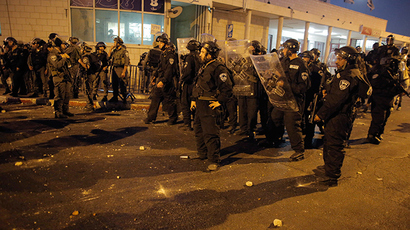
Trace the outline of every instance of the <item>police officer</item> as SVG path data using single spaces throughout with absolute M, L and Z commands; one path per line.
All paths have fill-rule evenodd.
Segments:
M 123 46 L 123 41 L 119 36 L 114 39 L 114 45 L 111 49 L 109 54 L 112 67 L 112 77 L 113 97 L 108 102 L 118 102 L 119 90 L 120 87 L 120 91 L 124 104 L 126 101 L 127 95 L 127 91 L 128 79 L 129 77 L 127 73 L 127 69 L 130 64 L 129 54 L 124 45 Z
M 161 102 L 163 103 L 163 110 L 168 112 L 168 116 L 169 118 L 167 124 L 172 125 L 176 124 L 178 116 L 177 114 L 176 99 L 176 90 L 178 78 L 177 56 L 173 47 L 173 44 L 170 43 L 167 35 L 163 33 L 160 37 L 159 35 L 156 40 L 159 42 L 159 47 L 162 52 L 160 58 L 159 66 L 157 71 L 154 76 L 153 82 L 155 85 L 152 90 L 151 101 L 147 117 L 144 121 L 147 125 L 148 124 L 156 120 L 158 110 Z
M 193 85 L 198 71 L 200 67 L 200 62 L 199 53 L 201 46 L 199 42 L 195 40 L 190 40 L 186 47 L 190 52 L 185 58 L 181 76 L 181 86 L 182 90 L 181 95 L 181 108 L 183 115 L 183 123 L 184 121 L 183 129 L 188 130 L 192 130 L 191 123 L 191 111 L 190 109 L 192 93 Z
M 375 66 L 371 69 L 369 77 L 373 90 L 371 98 L 371 108 L 372 120 L 368 132 L 367 141 L 373 144 L 378 144 L 381 142 L 384 129 L 391 112 L 390 110 L 393 104 L 393 97 L 401 93 L 400 86 L 397 81 L 399 74 L 399 53 L 398 49 L 394 44 L 394 35 L 389 35 L 386 40 L 387 44 L 379 47 L 377 60 Z
M 82 57 L 79 60 L 80 67 L 84 77 L 86 92 L 85 91 L 87 98 L 87 104 L 85 108 L 88 111 L 94 111 L 93 94 L 94 94 L 93 87 L 95 80 L 97 71 L 98 73 L 99 71 L 101 66 L 99 60 L 95 54 L 96 53 L 91 53 L 92 49 L 93 48 L 87 45 L 88 44 L 83 44 L 83 45 L 81 49 L 82 53 Z
M 28 60 L 29 70 L 34 72 L 33 76 L 34 76 L 33 83 L 34 81 L 34 92 L 32 97 L 37 97 L 40 92 L 42 92 L 44 97 L 47 97 L 47 92 L 49 88 L 48 85 L 48 81 L 47 77 L 45 73 L 47 61 L 47 51 L 44 47 L 45 41 L 39 38 L 35 38 L 32 42 L 32 48 Z
M 302 136 L 302 119 L 304 110 L 305 96 L 306 91 L 308 90 L 310 86 L 309 71 L 305 63 L 297 54 L 300 46 L 298 41 L 294 39 L 289 39 L 283 44 L 284 48 L 283 52 L 285 56 L 281 61 L 281 64 L 284 70 L 287 80 L 289 83 L 292 92 L 297 104 L 297 111 L 283 111 L 277 108 L 273 108 L 271 116 L 274 124 L 274 132 L 276 136 L 274 142 L 277 142 L 279 138 L 283 136 L 282 123 L 285 126 L 290 140 L 291 146 L 295 153 L 290 156 L 290 161 L 296 161 L 304 159 L 304 144 Z M 277 83 L 281 88 L 284 84 L 284 81 L 279 79 Z
M 142 67 L 144 72 L 144 76 L 145 88 L 146 86 L 145 92 L 148 92 L 151 84 L 151 86 L 155 85 L 155 84 L 152 80 L 158 69 L 162 51 L 159 47 L 159 37 L 159 35 L 153 43 L 153 48 L 149 50 L 147 54 L 142 62 Z
M 203 44 L 200 55 L 203 65 L 199 70 L 196 82 L 193 91 L 193 100 L 191 103 L 191 110 L 197 109 L 194 120 L 194 130 L 198 154 L 198 158 L 203 159 L 208 159 L 209 164 L 207 170 L 213 171 L 218 169 L 220 161 L 220 134 L 218 121 L 220 122 L 221 103 L 225 102 L 232 96 L 232 85 L 230 73 L 226 66 L 216 60 L 220 49 L 215 42 L 209 41 Z
M 249 83 L 251 87 L 251 95 L 247 96 L 238 96 L 239 114 L 239 125 L 241 130 L 245 132 L 248 136 L 248 140 L 255 140 L 254 133 L 257 123 L 257 118 L 259 106 L 261 101 L 260 100 L 263 95 L 264 90 L 262 85 L 260 82 L 258 74 L 256 70 L 251 61 L 250 57 L 246 58 L 246 63 L 242 67 L 242 72 L 243 76 L 246 76 L 247 83 Z M 252 55 L 261 55 L 262 51 L 262 46 L 260 42 L 256 40 L 250 42 L 248 49 Z
M 97 73 L 95 81 L 93 85 L 93 100 L 97 100 L 97 92 L 100 84 L 101 78 L 103 83 L 104 95 L 101 101 L 105 102 L 106 100 L 107 102 L 109 84 L 110 84 L 108 76 L 108 54 L 105 50 L 107 45 L 103 42 L 98 42 L 95 47 L 96 50 L 94 54 L 96 55 L 98 59 L 101 63 L 101 67 L 98 73 Z
M 62 45 L 63 43 L 60 38 L 55 38 L 54 42 L 55 46 L 50 52 L 47 59 L 47 63 L 49 68 L 50 73 L 53 79 L 54 87 L 54 95 L 55 93 L 54 102 L 55 118 L 67 118 L 67 116 L 73 116 L 75 115 L 69 112 L 69 103 L 71 92 L 71 84 L 72 80 L 68 69 L 68 65 L 70 56 L 62 52 Z
M 26 71 L 25 67 L 27 67 L 27 57 L 26 59 L 22 48 L 18 47 L 17 40 L 11 36 L 6 39 L 8 51 L 6 55 L 6 65 L 5 63 L 6 68 L 10 69 L 12 78 L 12 96 L 17 98 L 19 93 L 23 95 L 27 94 L 25 85 L 24 76 Z
M 337 57 L 336 62 L 337 70 L 336 75 L 332 81 L 324 99 L 324 103 L 315 116 L 314 122 L 325 122 L 325 131 L 323 153 L 324 167 L 318 167 L 322 174 L 319 179 L 319 183 L 328 186 L 337 186 L 337 181 L 341 174 L 341 169 L 344 158 L 344 140 L 346 140 L 352 124 L 352 120 L 354 105 L 358 97 L 358 86 L 361 73 L 356 64 L 358 54 L 355 48 L 348 46 L 335 50 Z
M 73 98 L 78 98 L 79 90 L 81 86 L 81 77 L 79 67 L 79 63 L 78 61 L 81 57 L 81 52 L 80 48 L 77 43 L 80 41 L 77 37 L 70 37 L 69 40 L 70 44 L 66 48 L 65 50 L 61 50 L 63 51 L 70 56 L 68 67 L 72 78 L 72 88 Z

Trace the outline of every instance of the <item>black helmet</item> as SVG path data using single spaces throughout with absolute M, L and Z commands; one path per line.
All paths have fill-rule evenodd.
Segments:
M 190 40 L 187 45 L 186 48 L 191 51 L 199 50 L 201 47 L 201 45 L 199 41 L 195 40 Z
M 403 47 L 401 50 L 401 54 L 408 54 L 408 47 Z
M 215 42 L 211 41 L 208 41 L 204 43 L 202 47 L 203 48 L 210 54 L 213 59 L 217 58 L 220 50 L 221 50 Z
M 106 46 L 106 43 L 101 41 L 102 42 L 98 42 L 95 47 L 97 48 L 95 49 L 99 49 L 99 47 L 104 47 L 105 50 Z
M 158 42 L 161 42 L 167 44 L 169 42 L 168 35 L 166 33 L 162 33 L 161 35 L 156 38 L 157 43 Z
M 7 37 L 5 40 L 6 44 L 7 43 L 10 41 L 14 42 L 13 43 L 13 45 L 17 45 L 17 40 L 13 37 Z
M 291 53 L 295 53 L 299 51 L 300 45 L 300 43 L 295 39 L 288 39 L 283 45 L 284 48 L 288 48 L 288 49 Z
M 56 47 L 61 47 L 61 46 L 63 43 L 61 39 L 57 37 L 58 38 L 55 38 L 54 42 Z
M 319 49 L 315 48 L 313 48 L 312 50 L 311 48 L 311 53 L 312 51 L 316 58 L 317 56 L 317 58 L 320 57 L 321 53 L 321 51 Z
M 253 47 L 254 47 L 254 54 L 258 54 L 262 52 L 262 44 L 260 42 L 256 40 L 252 40 L 250 45 Z
M 394 43 L 394 36 L 393 35 L 389 35 L 386 39 L 387 46 L 388 45 L 393 45 Z
M 124 43 L 122 39 L 119 37 L 115 37 L 114 40 L 114 42 L 116 42 L 121 45 Z
M 304 51 L 303 53 L 302 51 L 301 57 L 304 58 L 309 58 L 310 60 L 314 60 L 314 55 L 312 51 Z
M 50 33 L 48 38 L 51 40 L 54 40 L 57 36 L 58 38 L 58 34 L 56 33 Z
M 335 49 L 335 54 L 339 56 L 348 61 L 349 64 L 353 64 L 355 62 L 358 55 L 358 54 L 357 50 L 353 47 L 349 46 L 345 46 L 339 49 Z
M 86 44 L 84 44 L 82 48 L 86 53 L 87 51 L 87 53 L 92 51 L 92 47 Z
M 69 42 L 73 44 L 77 44 L 79 41 L 79 39 L 78 38 L 73 36 L 74 37 L 70 37 L 69 40 Z
M 39 46 L 42 46 L 47 43 L 43 40 L 39 38 L 34 38 L 31 42 L 32 45 L 39 44 Z
M 379 44 L 378 42 L 377 42 L 372 45 L 374 46 L 372 46 L 374 50 L 378 49 L 380 45 Z

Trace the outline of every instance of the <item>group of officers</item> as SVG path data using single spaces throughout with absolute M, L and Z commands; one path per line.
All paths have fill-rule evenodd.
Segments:
M 181 110 L 183 114 L 183 129 L 194 131 L 197 149 L 197 159 L 208 161 L 208 171 L 217 170 L 220 166 L 220 130 L 228 119 L 230 134 L 245 135 L 247 140 L 254 141 L 259 111 L 262 128 L 261 133 L 266 134 L 266 139 L 257 144 L 267 147 L 279 147 L 284 141 L 283 136 L 286 129 L 294 153 L 290 157 L 291 162 L 304 159 L 305 149 L 314 147 L 313 142 L 316 124 L 324 134 L 324 143 L 323 152 L 324 166 L 319 166 L 315 171 L 318 176 L 318 183 L 327 186 L 336 186 L 341 175 L 341 169 L 344 158 L 344 149 L 349 138 L 357 111 L 362 105 L 371 104 L 372 120 L 367 139 L 371 143 L 376 144 L 380 142 L 390 111 L 394 96 L 405 93 L 399 78 L 407 75 L 407 67 L 400 70 L 400 64 L 407 58 L 407 54 L 401 56 L 394 44 L 394 36 L 387 37 L 387 44 L 377 48 L 367 57 L 349 45 L 335 50 L 335 65 L 337 69 L 333 75 L 329 71 L 327 66 L 319 60 L 320 52 L 317 48 L 298 54 L 301 45 L 296 39 L 290 39 L 284 42 L 282 51 L 277 51 L 284 76 L 277 76 L 273 91 L 262 84 L 259 73 L 248 57 L 240 59 L 241 65 L 226 65 L 230 61 L 219 55 L 221 49 L 214 40 L 201 43 L 195 40 L 189 41 L 186 47 L 190 54 L 178 57 L 175 47 L 165 33 L 156 38 L 154 46 L 143 59 L 142 67 L 151 78 L 151 104 L 144 122 L 148 124 L 155 122 L 160 102 L 169 115 L 168 124 L 173 125 L 177 120 L 177 99 L 180 99 Z M 269 93 L 288 91 L 296 103 L 293 109 L 284 109 L 269 102 Z M 248 42 L 248 50 L 251 55 L 266 55 L 266 49 L 258 40 Z M 235 94 L 236 76 L 246 81 L 252 91 L 249 95 Z M 239 107 L 239 130 L 237 126 L 237 111 Z M 181 58 L 181 69 L 179 74 L 178 63 Z
M 406 48 L 401 55 L 394 43 L 394 38 L 391 34 L 386 40 L 387 44 L 376 48 L 366 56 L 349 45 L 335 50 L 335 65 L 337 69 L 333 75 L 329 71 L 327 66 L 319 60 L 320 52 L 317 48 L 298 54 L 301 45 L 294 39 L 285 40 L 281 51 L 271 50 L 279 58 L 283 76 L 276 70 L 276 78 L 271 86 L 264 85 L 257 70 L 249 57 L 227 60 L 219 54 L 221 49 L 214 40 L 202 42 L 192 40 L 187 43 L 188 54 L 179 57 L 167 34 L 164 33 L 156 37 L 153 47 L 141 61 L 142 69 L 151 89 L 151 104 L 144 122 L 148 124 L 156 121 L 158 110 L 161 103 L 168 114 L 168 125 L 177 124 L 178 113 L 177 108 L 179 98 L 183 117 L 183 130 L 194 131 L 197 149 L 197 159 L 208 161 L 207 171 L 217 170 L 220 166 L 220 129 L 228 119 L 230 134 L 243 135 L 250 141 L 254 141 L 259 112 L 262 131 L 267 138 L 257 144 L 266 147 L 280 147 L 286 129 L 294 153 L 290 157 L 291 161 L 304 160 L 305 149 L 313 148 L 313 140 L 316 124 L 324 134 L 323 158 L 325 165 L 317 167 L 318 183 L 328 186 L 336 186 L 344 159 L 344 149 L 349 138 L 359 106 L 371 104 L 372 119 L 367 138 L 370 143 L 379 144 L 393 103 L 393 97 L 406 94 L 404 81 L 408 83 Z M 93 100 L 97 100 L 97 92 L 101 79 L 104 86 L 104 93 L 102 101 L 107 101 L 109 82 L 108 78 L 112 76 L 113 97 L 108 101 L 117 102 L 119 97 L 125 102 L 127 97 L 129 55 L 121 38 L 117 37 L 107 54 L 105 42 L 98 42 L 93 53 L 91 47 L 85 43 L 79 44 L 78 38 L 71 37 L 68 43 L 59 38 L 57 34 L 51 33 L 48 43 L 36 37 L 30 45 L 21 45 L 12 37 L 6 38 L 1 55 L 1 68 L 2 82 L 6 89 L 6 94 L 10 93 L 14 96 L 27 93 L 24 81 L 27 77 L 27 73 L 32 73 L 34 87 L 33 98 L 40 95 L 54 97 L 55 118 L 64 118 L 75 115 L 69 112 L 69 98 L 77 97 L 81 83 L 80 78 L 84 79 L 88 110 L 93 111 Z M 247 42 L 247 49 L 250 55 L 266 55 L 266 49 L 258 40 Z M 270 100 L 271 94 L 290 96 L 294 106 L 287 108 L 279 106 Z M 238 94 L 238 84 L 244 83 L 250 88 L 249 94 Z M 12 80 L 12 91 L 8 86 L 6 80 L 10 76 Z
M 86 110 L 91 111 L 95 110 L 93 101 L 97 100 L 99 84 L 102 80 L 104 92 L 101 101 L 107 101 L 108 91 L 110 84 L 110 77 L 112 77 L 113 97 L 108 101 L 117 102 L 119 96 L 125 102 L 128 96 L 126 87 L 128 80 L 127 68 L 130 62 L 128 53 L 122 39 L 118 37 L 114 38 L 114 47 L 113 45 L 107 54 L 106 50 L 106 44 L 103 42 L 97 42 L 94 53 L 93 48 L 84 42 L 80 43 L 78 38 L 74 37 L 70 37 L 66 42 L 55 33 L 51 33 L 47 42 L 39 38 L 34 38 L 30 43 L 24 44 L 11 37 L 6 38 L 0 52 L 0 72 L 2 83 L 6 88 L 5 95 L 10 94 L 14 97 L 19 97 L 19 95 L 26 95 L 32 90 L 30 97 L 48 97 L 54 100 L 54 110 L 55 118 L 67 118 L 75 115 L 69 111 L 69 102 L 70 98 L 78 98 L 79 91 L 83 88 L 87 101 Z M 8 85 L 7 78 L 11 79 L 12 84 Z

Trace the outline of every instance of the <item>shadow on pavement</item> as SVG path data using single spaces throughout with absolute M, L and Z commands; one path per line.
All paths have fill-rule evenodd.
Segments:
M 325 191 L 327 188 L 318 188 L 313 186 L 307 187 L 297 186 L 300 184 L 312 182 L 316 178 L 312 175 L 303 176 L 283 179 L 258 184 L 252 187 L 245 187 L 239 190 L 230 190 L 225 192 L 221 192 L 207 189 L 178 194 L 172 198 L 160 200 L 146 211 L 139 213 L 115 213 L 111 212 L 97 213 L 81 219 L 73 223 L 64 229 L 68 230 L 73 229 L 203 229 L 217 226 L 224 223 L 230 215 L 247 212 L 257 208 L 273 204 L 284 199 Z

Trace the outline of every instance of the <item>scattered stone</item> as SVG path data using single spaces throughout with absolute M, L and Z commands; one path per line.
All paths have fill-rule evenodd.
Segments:
M 276 219 L 273 221 L 273 225 L 276 227 L 281 227 L 282 225 L 282 221 L 280 219 Z
M 382 178 L 377 178 L 378 181 L 382 181 L 384 179 Z
M 6 113 L 6 110 L 1 110 L 1 113 Z
M 144 146 L 140 146 L 139 149 L 139 150 L 143 150 L 141 151 L 145 150 L 145 147 Z
M 247 181 L 246 184 L 246 186 L 250 187 L 253 186 L 253 182 L 249 181 Z
M 117 175 L 117 179 L 120 179 L 122 177 L 118 176 Z
M 183 155 L 184 156 L 180 156 L 180 159 L 189 159 L 189 156 Z
M 358 175 L 362 175 L 362 172 L 358 171 L 360 172 L 357 172 Z
M 71 215 L 73 216 L 77 216 L 79 213 L 79 211 L 75 210 L 77 211 L 74 211 Z
M 15 166 L 19 166 L 23 165 L 23 162 L 17 162 L 16 161 Z

